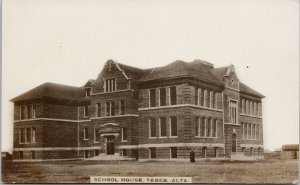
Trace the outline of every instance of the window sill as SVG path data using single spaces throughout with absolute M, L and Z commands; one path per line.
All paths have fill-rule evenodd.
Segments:
M 160 139 L 169 138 L 166 136 L 159 136 L 161 137 L 157 137 Z
M 121 140 L 121 142 L 127 142 L 127 140 Z
M 195 136 L 195 138 L 207 138 L 212 139 L 217 138 L 219 137 L 212 137 L 200 136 Z
M 157 139 L 157 137 L 149 137 L 149 139 Z
M 84 141 L 88 141 L 90 139 L 83 139 Z
M 178 138 L 178 136 L 169 136 L 169 138 Z
M 98 141 L 94 141 L 94 143 L 101 143 Z

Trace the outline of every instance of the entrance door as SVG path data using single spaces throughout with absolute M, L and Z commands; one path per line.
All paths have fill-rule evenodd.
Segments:
M 106 147 L 107 155 L 114 155 L 115 151 L 115 136 L 107 136 L 106 138 L 107 140 L 107 144 L 106 142 L 107 146 L 106 145 L 107 149 Z
M 232 152 L 236 152 L 237 138 L 235 137 L 237 137 L 235 133 L 233 134 L 232 135 Z

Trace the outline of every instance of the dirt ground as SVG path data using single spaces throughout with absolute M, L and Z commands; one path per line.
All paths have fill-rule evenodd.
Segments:
M 237 162 L 197 161 L 196 163 L 176 162 L 147 162 L 125 161 L 71 161 L 49 162 L 26 162 L 2 163 L 2 177 L 1 181 L 4 183 L 90 183 L 90 176 L 151 176 L 163 176 L 192 177 L 193 183 L 291 183 L 298 179 L 298 161 L 263 160 L 265 161 L 253 162 Z

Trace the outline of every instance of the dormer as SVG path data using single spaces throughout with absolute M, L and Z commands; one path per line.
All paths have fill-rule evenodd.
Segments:
M 235 69 L 233 65 L 231 65 L 227 67 L 227 69 L 226 73 L 223 77 L 223 81 L 225 82 L 225 87 L 231 88 L 234 89 L 239 90 L 239 80 L 236 74 Z
M 85 86 L 84 84 L 85 94 L 85 98 L 89 98 L 91 94 L 92 88 L 94 84 L 95 80 L 90 79 L 88 82 L 86 82 Z
M 143 70 L 141 69 L 130 66 L 125 65 L 112 60 L 108 60 L 105 64 L 101 72 L 95 82 L 93 86 L 93 88 L 92 92 L 95 93 L 108 93 L 126 90 L 130 90 L 134 89 L 134 83 L 136 79 L 140 77 L 143 73 Z

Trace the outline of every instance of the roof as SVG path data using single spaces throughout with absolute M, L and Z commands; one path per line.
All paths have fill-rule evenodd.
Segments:
M 228 72 L 228 69 L 233 66 L 224 66 L 226 67 L 214 68 L 209 71 L 214 75 L 214 76 L 218 78 L 218 79 L 223 81 L 223 77 L 227 75 L 228 75 L 229 70 Z M 266 97 L 265 96 L 248 86 L 241 82 L 239 82 L 239 87 L 240 91 L 251 95 L 257 96 L 262 98 Z
M 130 66 L 120 63 L 115 63 L 122 69 L 120 70 L 124 70 L 125 74 L 129 77 L 127 78 L 137 79 L 141 77 L 145 74 L 146 71 L 142 69 Z
M 299 150 L 299 144 L 290 144 L 288 145 L 283 145 L 282 148 L 283 151 L 292 150 Z
M 163 67 L 157 68 L 149 73 L 138 80 L 140 82 L 151 81 L 161 79 L 166 79 L 178 77 L 194 77 L 207 81 L 223 85 L 223 82 L 215 77 L 215 76 L 208 70 L 212 68 L 212 65 L 204 61 L 196 60 L 192 62 L 186 62 L 179 60 L 176 61 L 171 63 Z
M 240 91 L 248 94 L 254 95 L 259 97 L 264 98 L 265 96 L 253 89 L 246 85 L 241 82 L 239 82 L 239 85 Z
M 216 77 L 220 80 L 223 81 L 223 77 L 227 74 L 228 68 L 228 66 L 223 67 L 210 69 L 210 72 Z
M 46 96 L 46 97 L 50 97 L 64 99 L 73 100 L 77 100 L 84 96 L 84 90 L 83 88 L 65 85 L 47 82 L 28 91 L 12 99 L 11 101 L 18 101 L 30 99 L 40 98 Z

